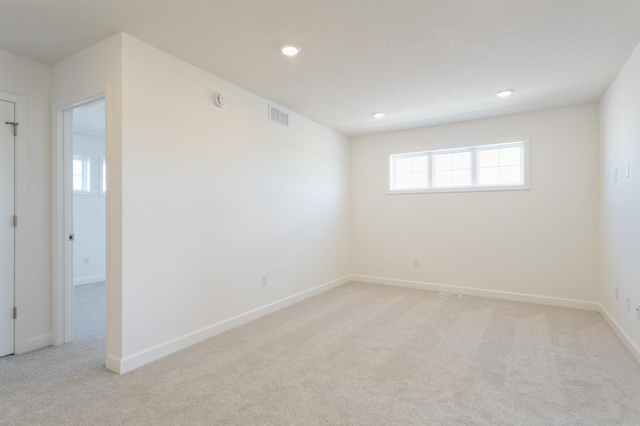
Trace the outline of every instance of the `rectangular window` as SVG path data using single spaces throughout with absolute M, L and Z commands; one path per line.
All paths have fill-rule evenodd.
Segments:
M 454 187 L 463 187 L 471 185 L 471 153 L 468 151 L 445 153 L 438 153 L 437 151 L 432 153 L 434 165 L 434 173 L 433 186 L 437 188 Z
M 522 171 L 522 147 L 514 146 L 497 148 L 486 148 L 478 150 L 478 185 L 484 186 L 501 185 L 521 185 L 523 180 Z
M 72 174 L 73 190 L 76 193 L 82 193 L 87 194 L 91 193 L 91 161 L 90 157 L 78 155 L 74 155 L 73 158 Z
M 526 145 L 524 141 L 506 143 L 458 148 L 454 149 L 395 154 L 390 156 L 390 174 L 389 191 L 393 193 L 466 191 L 506 189 L 527 189 L 525 163 Z
M 106 161 L 104 157 L 100 156 L 101 169 L 100 170 L 100 195 L 105 195 L 106 193 Z
M 428 188 L 428 180 L 429 167 L 428 156 L 418 154 L 411 154 L 397 155 L 394 163 L 396 173 L 392 176 L 394 188 L 402 189 L 413 189 Z

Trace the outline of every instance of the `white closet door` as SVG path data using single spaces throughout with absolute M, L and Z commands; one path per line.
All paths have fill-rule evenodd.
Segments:
M 14 321 L 13 317 L 14 299 L 14 260 L 15 230 L 13 221 L 14 211 L 14 178 L 15 146 L 14 127 L 6 122 L 14 122 L 15 116 L 15 104 L 11 102 L 0 100 L 0 356 L 14 354 Z

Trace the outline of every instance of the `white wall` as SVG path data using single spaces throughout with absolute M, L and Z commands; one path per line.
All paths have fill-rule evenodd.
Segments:
M 75 239 L 73 244 L 74 270 L 74 284 L 79 285 L 104 281 L 106 273 L 106 196 L 100 193 L 101 175 L 100 171 L 102 159 L 105 155 L 104 138 L 74 133 L 73 138 L 73 148 L 74 154 L 90 157 L 91 164 L 90 170 L 92 186 L 91 194 L 73 194 L 73 228 Z
M 122 373 L 234 325 L 343 281 L 349 272 L 348 138 L 292 113 L 290 129 L 267 122 L 267 101 L 120 33 L 54 66 L 54 104 L 60 107 L 106 91 L 107 117 L 106 152 L 108 167 L 107 220 L 107 367 Z M 212 102 L 213 91 L 223 91 L 229 99 L 227 107 L 219 110 Z M 269 273 L 269 286 L 261 287 L 259 275 Z
M 586 105 L 354 138 L 351 143 L 352 273 L 367 281 L 424 286 L 431 284 L 466 287 L 462 292 L 595 309 L 597 296 L 597 176 L 598 110 L 595 104 Z M 388 154 L 494 143 L 517 137 L 530 138 L 530 190 L 516 191 L 386 195 Z M 420 268 L 412 269 L 412 259 L 420 259 Z M 531 295 L 540 297 L 522 297 L 518 295 Z
M 123 370 L 128 369 L 215 332 L 216 325 L 321 285 L 345 278 L 349 274 L 348 157 L 348 138 L 293 113 L 289 129 L 267 121 L 268 101 L 125 35 L 123 46 L 123 351 Z M 223 91 L 228 100 L 226 108 L 215 107 L 212 94 Z M 261 276 L 265 272 L 269 277 L 269 286 L 261 287 Z
M 635 50 L 601 101 L 600 188 L 600 301 L 605 310 L 604 314 L 640 362 L 640 322 L 636 318 L 635 307 L 640 301 L 640 195 L 640 44 Z M 626 297 L 630 297 L 631 309 L 626 311 Z M 614 169 L 619 171 L 619 181 L 614 182 Z M 626 164 L 630 162 L 630 175 L 626 177 Z M 619 288 L 619 301 L 615 300 L 615 288 Z
M 105 145 L 108 168 L 107 179 L 108 192 L 106 197 L 107 211 L 107 332 L 106 341 L 107 366 L 112 369 L 116 369 L 108 360 L 120 358 L 122 353 L 122 187 L 121 179 L 122 169 L 122 34 L 117 34 L 55 65 L 53 71 L 54 86 L 53 91 L 53 99 L 56 107 L 62 107 L 102 93 L 106 93 L 105 104 L 107 122 L 106 126 Z M 54 263 L 58 292 L 61 288 L 60 262 Z M 62 234 L 61 241 L 55 242 L 57 254 L 62 252 L 61 244 L 67 244 Z M 62 315 L 56 315 L 58 332 L 63 325 L 61 323 Z M 58 221 L 59 211 L 54 211 L 54 221 Z M 54 156 L 62 156 L 61 152 L 56 151 Z M 55 194 L 58 201 L 59 194 Z
M 51 67 L 33 60 L 6 51 L 0 50 L 0 91 L 12 93 L 26 97 L 26 123 L 21 123 L 18 130 L 26 135 L 24 182 L 24 217 L 19 217 L 19 225 L 24 229 L 27 266 L 24 271 L 25 283 L 22 294 L 15 297 L 23 300 L 23 305 L 19 306 L 19 320 L 16 324 L 16 349 L 18 353 L 41 348 L 51 344 L 51 193 L 50 174 L 51 170 L 50 125 L 50 108 L 52 84 Z

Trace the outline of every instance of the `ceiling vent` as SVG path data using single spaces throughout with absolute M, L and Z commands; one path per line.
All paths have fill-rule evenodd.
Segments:
M 289 125 L 289 114 L 269 104 L 269 120 L 288 127 Z

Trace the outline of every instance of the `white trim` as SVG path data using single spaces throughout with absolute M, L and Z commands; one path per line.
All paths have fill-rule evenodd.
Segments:
M 64 187 L 63 163 L 64 159 L 63 150 L 63 136 L 62 113 L 55 104 L 52 108 L 52 212 L 52 317 L 52 344 L 57 345 L 65 343 L 64 308 L 64 270 L 64 204 L 62 187 Z
M 632 339 L 623 329 L 614 318 L 606 309 L 601 303 L 599 309 L 600 313 L 605 320 L 611 328 L 638 363 L 640 363 L 640 348 Z
M 47 334 L 28 339 L 23 342 L 20 353 L 24 353 L 29 352 L 40 349 L 45 348 L 52 345 L 52 334 Z M 18 352 L 15 353 L 18 354 Z
M 375 277 L 356 275 L 351 275 L 351 280 L 375 284 L 379 284 L 402 287 L 422 289 L 433 291 L 441 291 L 457 293 L 466 295 L 513 301 L 546 305 L 594 311 L 600 311 L 600 305 L 596 302 L 563 298 L 544 296 L 520 293 L 491 290 L 424 282 Z
M 106 281 L 106 275 L 102 274 L 104 275 L 98 275 L 83 277 L 77 278 L 75 276 L 73 282 L 75 287 L 76 286 L 95 283 Z
M 530 189 L 530 185 L 512 185 L 508 186 L 479 186 L 457 187 L 435 188 L 408 190 L 391 190 L 387 191 L 387 195 L 396 195 L 419 194 L 446 193 L 484 192 L 518 191 L 528 190 Z
M 14 353 L 18 354 L 28 352 L 30 347 L 27 339 L 26 322 L 26 231 L 27 226 L 25 202 L 26 198 L 26 170 L 27 118 L 26 110 L 27 102 L 26 97 L 8 92 L 0 91 L 0 99 L 14 103 L 15 112 L 14 119 L 18 124 L 18 134 L 15 138 L 14 163 L 14 213 L 18 218 L 18 225 L 15 229 L 14 238 L 14 305 L 18 310 L 18 316 L 14 323 Z M 41 348 L 47 345 L 35 348 Z
M 73 338 L 73 276 L 72 263 L 73 257 L 72 246 L 69 242 L 67 236 L 72 233 L 72 202 L 73 196 L 70 167 L 67 163 L 72 157 L 72 148 L 69 135 L 64 132 L 65 128 L 72 130 L 70 125 L 65 125 L 65 120 L 70 120 L 70 111 L 74 108 L 102 99 L 107 103 L 109 90 L 107 86 L 94 91 L 81 93 L 72 98 L 54 103 L 52 107 L 52 133 L 53 139 L 52 162 L 52 312 L 52 344 L 58 345 L 70 342 Z M 108 108 L 105 108 L 106 119 L 108 122 Z
M 98 158 L 98 194 L 103 197 L 106 196 L 106 155 L 99 155 Z M 103 188 L 103 180 L 105 185 L 104 191 Z M 106 145 L 105 147 L 105 154 L 106 152 Z M 106 136 L 105 139 L 106 141 Z M 104 169 L 103 167 L 104 164 Z
M 284 308 L 308 298 L 346 283 L 351 280 L 348 275 L 282 299 L 233 317 L 224 320 L 192 332 L 119 359 L 107 353 L 106 365 L 107 369 L 122 374 L 171 354 L 209 338 Z

